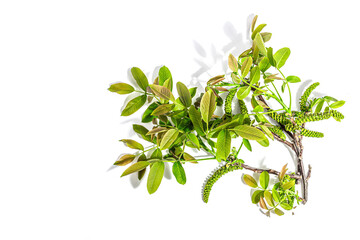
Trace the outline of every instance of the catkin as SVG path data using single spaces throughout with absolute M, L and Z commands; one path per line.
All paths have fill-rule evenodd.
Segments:
M 230 165 L 226 164 L 218 169 L 213 173 L 210 176 L 205 182 L 203 190 L 202 197 L 204 202 L 207 203 L 209 198 L 210 192 L 212 188 L 212 187 L 217 180 L 227 173 L 236 170 L 242 169 L 241 165 Z
M 286 138 L 286 136 L 280 127 L 276 126 L 272 127 L 270 127 L 269 130 L 273 133 L 277 135 L 282 139 L 285 140 Z
M 318 86 L 319 86 L 319 84 L 321 83 L 318 82 L 314 83 L 307 88 L 303 94 L 300 99 L 300 110 L 304 112 L 305 112 L 309 111 L 309 107 L 307 103 L 308 99 L 308 98 L 313 90 Z
M 226 117 L 232 117 L 232 102 L 234 97 L 236 93 L 236 89 L 230 89 L 225 101 L 224 112 L 225 110 Z

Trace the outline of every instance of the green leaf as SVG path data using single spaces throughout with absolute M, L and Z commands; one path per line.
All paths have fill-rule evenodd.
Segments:
M 198 139 L 194 133 L 191 133 L 187 134 L 187 136 L 190 141 L 194 147 L 198 149 L 200 148 L 200 144 Z
M 135 98 L 129 101 L 123 110 L 121 114 L 121 116 L 127 116 L 131 115 L 141 108 L 145 103 L 146 101 L 146 96 L 144 95 L 136 97 Z
M 216 158 L 220 163 L 221 161 L 222 160 L 226 160 L 230 152 L 231 148 L 231 136 L 229 131 L 227 130 L 221 130 L 217 138 L 217 143 L 216 145 L 217 149 L 216 154 Z
M 260 79 L 260 70 L 258 66 L 256 66 L 252 68 L 250 74 L 250 85 L 256 84 Z
M 164 127 L 156 127 L 158 128 L 154 128 L 147 132 L 146 135 L 150 135 L 155 134 L 162 132 L 168 131 L 168 128 Z
M 245 59 L 241 67 L 241 73 L 242 77 L 246 77 L 249 72 L 251 67 L 253 63 L 253 60 L 251 56 L 250 56 L 246 58 Z
M 280 205 L 283 209 L 288 210 L 292 210 L 292 208 L 289 204 L 285 203 L 280 203 Z
M 159 69 L 159 84 L 160 86 L 164 86 L 165 81 L 168 80 L 169 80 L 169 85 L 170 85 L 169 89 L 172 90 L 172 76 L 170 70 L 165 66 L 164 66 Z
M 160 159 L 161 161 L 162 157 L 162 153 L 160 149 L 158 148 L 154 151 L 153 151 L 150 157 L 152 159 Z
M 182 103 L 185 107 L 190 107 L 190 106 L 192 103 L 192 99 L 190 93 L 188 89 L 183 83 L 179 82 L 178 81 L 176 85 L 179 96 Z
M 266 137 L 265 139 L 259 140 L 257 140 L 258 143 L 264 147 L 268 147 L 269 145 L 269 141 Z
M 248 96 L 251 90 L 251 87 L 249 86 L 242 86 L 244 87 L 240 87 L 237 92 L 237 98 L 240 100 L 242 100 Z
M 160 105 L 150 114 L 156 116 L 162 115 L 169 112 L 173 109 L 175 105 L 173 104 L 163 104 L 161 105 Z
M 155 95 L 156 95 L 162 99 L 167 100 L 172 100 L 170 101 L 175 102 L 175 98 L 174 97 L 169 89 L 163 86 L 157 85 L 151 84 L 153 85 L 150 85 L 151 90 L 153 91 Z
M 152 103 L 152 104 L 148 106 L 148 107 L 144 112 L 142 116 L 142 122 L 145 123 L 151 122 L 153 118 L 154 119 L 155 118 L 152 114 L 152 113 L 159 105 L 155 103 Z
M 251 152 L 252 150 L 251 144 L 250 144 L 249 140 L 248 140 L 244 138 L 243 139 L 243 143 L 247 149 Z
M 301 79 L 299 77 L 295 76 L 289 76 L 285 78 L 287 79 L 286 80 L 290 83 L 294 83 L 301 82 Z
M 231 54 L 229 54 L 228 61 L 229 69 L 230 67 L 231 71 L 236 72 L 238 71 L 238 63 L 236 58 Z
M 268 57 L 264 57 L 264 59 L 263 57 L 259 64 L 260 71 L 263 72 L 264 72 L 271 67 L 271 64 L 269 63 L 269 59 Z
M 164 162 L 159 161 L 154 163 L 153 163 L 150 169 L 149 175 L 147 181 L 147 189 L 150 195 L 151 194 L 155 193 L 160 185 L 164 174 L 164 171 L 165 167 Z
M 160 150 L 163 150 L 169 148 L 171 145 L 176 139 L 179 133 L 180 132 L 176 129 L 170 129 L 170 130 L 166 132 L 161 141 L 160 146 Z
M 272 35 L 272 33 L 268 32 L 264 32 L 259 34 L 262 36 L 264 42 L 266 42 L 270 40 Z
M 321 112 L 323 105 L 325 101 L 324 99 L 320 99 L 315 110 L 315 113 L 317 113 Z
M 259 50 L 262 55 L 267 56 L 267 50 L 266 50 L 262 36 L 261 37 L 260 33 L 257 33 L 255 37 L 254 41 Z
M 254 39 L 258 32 L 259 33 L 260 33 L 262 29 L 267 25 L 265 24 L 262 24 L 258 25 L 258 27 L 252 32 L 251 39 L 255 40 Z
M 251 31 L 253 32 L 255 27 L 256 22 L 258 17 L 258 15 L 255 15 L 255 16 L 252 21 L 251 27 Z
M 144 149 L 143 145 L 134 140 L 128 139 L 123 139 L 119 141 L 123 141 L 121 142 L 125 143 L 126 146 L 133 149 L 144 150 Z
M 184 169 L 182 165 L 179 161 L 175 161 L 177 162 L 174 162 L 172 169 L 173 174 L 175 177 L 178 183 L 184 185 L 186 182 L 186 177 Z
M 146 91 L 146 89 L 149 85 L 148 80 L 144 73 L 139 68 L 135 67 L 134 66 L 131 70 L 132 75 L 135 80 L 140 88 Z
M 263 112 L 264 110 L 262 106 L 258 105 L 253 109 L 253 112 Z
M 289 189 L 295 185 L 295 180 L 294 179 L 290 181 L 283 184 L 282 185 L 281 187 L 285 190 Z
M 264 195 L 265 199 L 269 206 L 274 207 L 275 205 L 273 200 L 272 195 L 268 190 L 265 190 Z
M 276 207 L 274 211 L 276 215 L 277 214 L 279 216 L 285 215 L 284 214 L 284 212 L 277 208 Z
M 194 128 L 196 131 L 200 136 L 204 136 L 205 134 L 203 130 L 203 126 L 201 118 L 201 114 L 198 110 L 197 111 L 193 105 L 189 107 L 189 116 L 193 124 Z
M 207 123 L 209 122 L 216 108 L 216 97 L 212 90 L 211 89 L 207 91 L 203 96 L 200 103 L 200 109 L 201 115 L 203 120 Z
M 244 174 L 243 179 L 246 184 L 251 187 L 254 188 L 258 187 L 256 180 L 251 176 L 247 174 Z
M 142 125 L 134 124 L 133 124 L 133 128 L 134 132 L 138 133 L 143 139 L 147 141 L 152 142 L 150 136 L 146 136 L 146 135 L 149 130 L 143 126 Z
M 127 94 L 131 93 L 135 90 L 131 85 L 124 83 L 114 83 L 116 84 L 112 84 L 108 89 L 109 91 L 118 93 L 119 94 Z
M 269 129 L 269 128 L 264 125 L 260 125 L 260 127 L 263 131 L 270 139 L 274 140 L 274 137 L 272 133 Z
M 125 170 L 121 176 L 122 177 L 128 175 L 132 173 L 137 172 L 141 170 L 146 168 L 149 164 L 149 162 L 145 161 L 140 161 L 135 163 Z
M 276 62 L 273 55 L 273 50 L 270 46 L 267 50 L 268 56 L 267 54 L 269 61 L 269 63 L 274 67 L 276 67 Z
M 260 179 L 259 179 L 261 187 L 264 189 L 268 189 L 267 188 L 269 184 L 269 178 L 270 180 L 269 173 L 267 171 L 263 171 L 260 175 Z
M 335 102 L 330 105 L 330 108 L 334 108 L 332 109 L 338 108 L 344 105 L 345 103 L 346 102 L 342 100 L 340 101 Z
M 273 199 L 277 202 L 280 203 L 280 195 L 277 190 L 273 189 L 272 192 Z
M 189 90 L 191 97 L 192 98 L 196 95 L 197 87 L 192 87 L 194 88 L 190 88 Z
M 261 196 L 262 198 L 262 196 L 264 192 L 265 191 L 260 190 L 256 190 L 252 195 L 252 199 L 251 197 L 252 203 L 256 204 L 259 203 L 260 199 Z
M 124 166 L 130 163 L 134 160 L 136 156 L 132 154 L 126 154 L 122 156 L 114 163 L 114 165 L 123 166 Z
M 143 169 L 139 171 L 138 172 L 138 180 L 140 181 L 142 179 L 145 174 L 146 170 L 146 168 Z M 138 161 L 138 162 L 142 161 L 146 161 L 146 157 L 145 154 L 143 154 L 139 156 Z
M 262 132 L 258 129 L 254 127 L 246 125 L 239 125 L 233 129 L 235 132 L 243 138 L 250 140 L 260 140 L 267 139 L 263 132 Z
M 276 62 L 276 67 L 279 69 L 284 65 L 290 54 L 290 49 L 285 47 L 285 48 L 280 49 L 274 54 L 274 58 Z

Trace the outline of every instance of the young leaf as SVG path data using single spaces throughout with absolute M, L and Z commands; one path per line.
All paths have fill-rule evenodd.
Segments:
M 151 122 L 154 117 L 152 114 L 152 113 L 159 105 L 155 103 L 152 103 L 152 104 L 148 106 L 148 107 L 144 112 L 142 118 L 142 122 L 145 123 Z
M 146 91 L 146 89 L 149 85 L 148 80 L 144 73 L 139 68 L 135 67 L 134 66 L 131 70 L 132 75 L 135 80 L 140 88 Z
M 246 75 L 248 74 L 253 63 L 253 60 L 251 56 L 250 56 L 246 58 L 241 67 L 241 73 L 242 77 L 248 76 Z
M 146 100 L 146 96 L 144 95 L 140 96 L 139 96 L 129 101 L 126 106 L 123 110 L 121 114 L 121 116 L 128 116 L 134 113 L 138 110 L 145 104 Z
M 236 72 L 238 71 L 238 63 L 236 58 L 231 54 L 229 54 L 228 61 L 229 69 L 230 67 L 231 71 Z
M 285 78 L 287 79 L 286 80 L 290 83 L 294 83 L 301 82 L 301 79 L 299 77 L 295 76 L 289 76 Z
M 257 67 L 253 67 L 251 70 L 250 75 L 250 85 L 256 84 L 260 79 L 260 70 L 258 66 L 255 66 Z
M 198 110 L 197 111 L 193 105 L 189 107 L 189 116 L 193 124 L 194 128 L 196 131 L 200 136 L 204 136 L 205 134 L 203 130 L 203 127 L 201 118 L 201 114 Z
M 184 169 L 182 165 L 179 161 L 175 161 L 177 162 L 174 162 L 172 169 L 173 174 L 175 177 L 178 183 L 184 185 L 186 182 L 186 177 Z
M 266 50 L 262 36 L 261 37 L 260 33 L 257 33 L 255 37 L 254 41 L 259 50 L 262 55 L 267 56 L 267 50 Z
M 285 215 L 284 214 L 284 212 L 277 208 L 276 207 L 274 211 L 276 215 L 277 214 L 279 216 Z
M 318 102 L 315 110 L 314 113 L 318 113 L 321 112 L 323 105 L 325 101 L 324 99 L 320 99 L 319 102 Z
M 170 130 L 166 132 L 161 141 L 160 146 L 160 150 L 163 150 L 169 148 L 171 145 L 176 139 L 179 133 L 180 132 L 176 129 L 170 129 Z
M 287 170 L 289 170 L 287 168 L 287 164 L 285 164 L 282 168 L 282 169 L 279 175 L 279 180 L 282 181 L 285 175 Z
M 130 163 L 134 160 L 136 156 L 132 154 L 126 154 L 122 156 L 114 163 L 114 165 L 123 166 L 124 166 Z
M 276 67 L 279 69 L 284 65 L 290 54 L 290 49 L 285 47 L 285 48 L 280 49 L 274 54 L 274 58 L 276 62 Z
M 243 139 L 243 143 L 246 148 L 251 152 L 252 150 L 251 144 L 250 144 L 249 140 L 248 140 L 244 138 Z
M 269 145 L 269 141 L 266 137 L 265 139 L 257 140 L 256 140 L 260 145 L 264 147 L 268 147 Z
M 119 94 L 127 94 L 131 93 L 135 90 L 131 85 L 124 83 L 114 83 L 116 84 L 112 84 L 108 89 L 109 91 L 118 93 Z
M 242 88 L 241 86 L 237 92 L 237 98 L 240 100 L 242 100 L 248 96 L 251 90 L 251 87 L 249 86 L 243 86 Z
M 260 184 L 263 189 L 267 189 L 267 188 L 269 184 L 269 178 L 270 180 L 269 173 L 267 171 L 263 171 L 260 175 Z
M 263 32 L 259 34 L 262 36 L 264 42 L 266 42 L 270 40 L 272 35 L 272 33 L 268 32 Z
M 283 209 L 287 210 L 291 210 L 292 208 L 289 204 L 285 203 L 280 203 L 280 205 Z
M 176 85 L 179 96 L 182 103 L 185 107 L 190 107 L 191 103 L 192 103 L 192 99 L 190 93 L 188 89 L 183 83 L 179 82 L 178 81 Z
M 163 105 L 159 105 L 151 114 L 151 115 L 156 116 L 162 115 L 169 112 L 173 109 L 175 105 L 173 104 L 161 104 Z
M 197 87 L 192 87 L 194 88 L 190 88 L 189 90 L 191 97 L 192 98 L 196 95 Z
M 263 198 L 264 197 L 260 197 L 260 199 L 259 203 L 260 207 L 266 210 L 268 210 L 267 206 Z
M 191 133 L 187 134 L 187 136 L 188 138 L 192 144 L 193 145 L 198 149 L 200 149 L 200 144 L 198 139 L 194 133 Z
M 294 179 L 290 181 L 283 184 L 282 183 L 282 188 L 285 190 L 289 189 L 295 185 L 295 180 Z
M 252 199 L 251 197 L 252 203 L 256 204 L 259 203 L 260 199 L 261 196 L 262 198 L 264 191 L 262 190 L 256 190 L 252 195 Z
M 221 130 L 217 138 L 217 147 L 216 158 L 219 162 L 222 160 L 226 160 L 230 152 L 231 148 L 231 136 L 229 131 L 225 129 L 226 130 Z
M 211 89 L 207 91 L 203 96 L 200 103 L 200 109 L 201 115 L 203 120 L 207 123 L 209 122 L 215 110 L 216 106 L 216 97 L 212 90 Z
M 275 205 L 273 200 L 272 195 L 268 190 L 265 190 L 264 195 L 265 199 L 269 206 L 270 205 L 272 207 L 276 206 Z
M 155 193 L 160 185 L 164 174 L 164 171 L 165 167 L 164 162 L 159 161 L 152 164 L 147 181 L 147 189 L 150 195 L 151 194 Z
M 280 203 L 280 195 L 277 190 L 273 189 L 272 192 L 273 199 L 277 202 Z
M 251 140 L 261 140 L 266 139 L 266 137 L 263 132 L 262 132 L 258 129 L 254 127 L 246 125 L 239 125 L 233 129 L 237 134 L 246 139 Z
M 138 172 L 138 180 L 140 181 L 143 177 L 145 175 L 146 169 L 145 167 L 144 169 L 143 169 L 139 171 Z M 139 156 L 138 161 L 138 162 L 145 161 L 146 161 L 146 157 L 145 154 L 143 154 Z
M 153 151 L 150 157 L 152 159 L 160 159 L 161 161 L 162 157 L 162 153 L 160 149 L 158 148 L 156 149 L 154 150 L 156 151 Z
M 172 76 L 170 71 L 166 66 L 162 66 L 159 70 L 159 75 L 158 79 L 159 83 L 160 86 L 164 86 L 165 81 L 168 80 L 169 80 L 170 84 L 169 83 L 170 87 L 170 92 L 172 89 Z
M 259 64 L 260 71 L 263 72 L 264 72 L 271 67 L 271 64 L 269 63 L 269 59 L 268 57 L 264 57 L 264 59 L 263 57 Z
M 338 108 L 344 105 L 345 103 L 346 102 L 342 100 L 340 101 L 335 102 L 330 105 L 330 108 L 334 108 L 332 109 Z
M 254 188 L 258 187 L 256 180 L 251 176 L 247 174 L 244 174 L 243 179 L 246 184 L 251 187 Z
M 260 125 L 260 127 L 263 131 L 270 139 L 274 140 L 274 137 L 272 133 L 269 129 L 269 128 L 264 125 Z
M 121 142 L 125 143 L 126 146 L 133 149 L 144 150 L 144 149 L 143 145 L 134 140 L 128 139 L 123 139 L 119 141 L 123 141 Z
M 154 128 L 146 133 L 146 135 L 150 135 L 158 133 L 167 131 L 169 129 L 165 127 L 156 127 L 158 128 Z
M 256 22 L 258 17 L 258 15 L 255 15 L 255 16 L 252 21 L 251 27 L 251 31 L 253 32 L 255 27 Z
M 170 90 L 167 88 L 163 86 L 157 85 L 151 84 L 153 85 L 150 85 L 151 90 L 155 93 L 154 94 L 161 98 L 161 99 L 175 101 L 175 99 Z
M 276 62 L 273 55 L 273 50 L 270 46 L 267 50 L 267 54 L 268 53 L 267 55 L 269 60 L 269 62 L 273 67 L 276 67 Z
M 257 33 L 261 32 L 261 30 L 267 25 L 265 24 L 262 24 L 258 25 L 258 27 L 252 32 L 251 39 L 255 40 L 254 39 L 257 34 Z
M 137 162 L 129 167 L 129 168 L 126 169 L 121 176 L 122 177 L 128 175 L 132 173 L 137 172 L 145 168 L 149 165 L 149 162 L 145 161 L 139 161 L 141 162 Z

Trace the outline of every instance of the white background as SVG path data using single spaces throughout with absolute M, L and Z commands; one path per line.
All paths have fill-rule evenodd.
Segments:
M 358 231 L 359 167 L 357 115 L 359 79 L 359 15 L 354 1 L 177 1 L 0 1 L 0 162 L 0 239 L 215 239 L 284 238 L 299 239 L 320 237 L 325 239 L 334 238 L 354 239 Z M 325 132 L 325 139 L 305 139 L 305 162 L 313 165 L 308 205 L 297 207 L 294 215 L 266 218 L 250 200 L 250 188 L 241 182 L 242 172 L 234 172 L 218 181 L 214 187 L 208 205 L 201 201 L 201 187 L 206 176 L 217 166 L 217 162 L 206 162 L 196 165 L 186 164 L 187 182 L 184 186 L 177 184 L 174 178 L 163 180 L 158 192 L 148 196 L 145 182 L 137 183 L 128 178 L 119 179 L 124 167 L 111 168 L 118 155 L 129 151 L 117 140 L 136 136 L 131 131 L 131 124 L 139 121 L 137 116 L 120 117 L 120 110 L 126 97 L 106 91 L 111 82 L 128 82 L 128 68 L 138 66 L 152 79 L 153 69 L 164 64 L 170 68 L 175 81 L 182 81 L 191 86 L 199 84 L 215 75 L 224 73 L 223 62 L 231 52 L 237 55 L 249 44 L 247 33 L 248 20 L 251 13 L 259 14 L 258 23 L 267 23 L 266 31 L 274 33 L 270 44 L 276 49 L 287 46 L 293 51 L 284 68 L 285 75 L 299 75 L 307 87 L 311 81 L 321 81 L 316 94 L 326 94 L 348 101 L 341 110 L 346 117 L 342 123 L 331 120 L 319 123 L 312 123 L 310 128 Z M 288 162 L 291 171 L 294 167 L 288 151 L 276 142 L 267 149 L 256 147 L 258 154 L 243 154 L 244 159 L 251 165 L 278 168 Z M 298 84 L 292 89 L 296 93 Z

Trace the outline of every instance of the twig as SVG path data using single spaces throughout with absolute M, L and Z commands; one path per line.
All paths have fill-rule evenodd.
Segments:
M 277 171 L 272 169 L 263 169 L 252 167 L 248 165 L 245 164 L 241 164 L 242 167 L 248 170 L 252 171 L 256 173 L 260 173 L 264 171 L 266 171 L 270 174 L 278 175 L 281 173 Z M 296 179 L 301 179 L 301 176 L 296 174 L 285 174 L 287 175 L 291 178 Z

